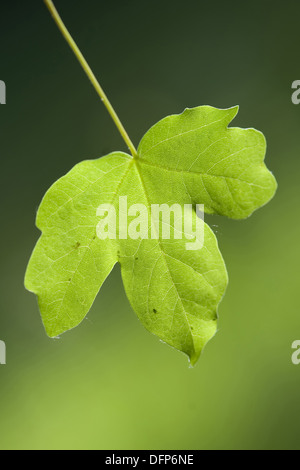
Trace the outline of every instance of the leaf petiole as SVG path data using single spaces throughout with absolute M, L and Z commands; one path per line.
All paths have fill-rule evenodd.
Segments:
M 137 152 L 126 131 L 115 111 L 95 76 L 80 50 L 67 29 L 63 22 L 52 1 L 53 0 L 44 0 L 44 1 L 54 20 L 62 34 L 72 50 L 95 89 L 109 113 L 131 153 L 134 158 L 137 158 Z

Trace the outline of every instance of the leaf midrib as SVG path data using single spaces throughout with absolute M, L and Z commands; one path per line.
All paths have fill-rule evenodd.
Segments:
M 222 121 L 226 119 L 227 117 L 226 115 L 219 119 L 193 129 L 188 130 L 178 134 L 172 136 L 163 140 L 161 140 L 151 147 L 147 149 L 144 153 L 144 155 L 145 155 L 155 148 L 164 143 L 190 133 L 195 132 L 199 130 L 207 127 Z M 138 149 L 138 154 L 139 152 L 139 147 Z
M 222 175 L 218 175 L 205 172 L 195 171 L 180 169 L 173 168 L 156 164 L 152 162 L 150 162 L 140 157 L 138 160 L 140 162 L 144 165 L 150 166 L 156 168 L 170 172 L 173 172 L 181 174 L 183 173 L 188 174 L 193 174 L 199 176 L 203 176 L 226 179 L 237 181 L 247 184 L 250 186 L 253 186 L 258 187 L 262 189 L 267 189 L 269 188 L 253 183 L 251 183 L 245 180 L 243 180 L 237 177 L 231 177 Z M 240 151 L 246 150 L 249 148 L 255 148 L 253 147 L 248 147 L 243 149 Z M 219 163 L 221 162 L 216 162 Z
M 166 254 L 163 249 L 160 239 L 158 235 L 157 240 L 164 260 L 172 282 L 176 291 L 178 299 L 181 303 L 184 314 L 189 331 L 193 346 L 193 352 L 196 353 L 196 352 L 193 335 L 192 332 L 186 313 L 185 308 L 182 301 L 175 283 L 169 267 L 168 263 L 166 259 Z M 135 159 L 136 167 L 144 193 L 146 199 L 149 207 L 151 206 L 150 200 L 142 174 L 141 170 L 139 166 L 138 159 Z M 174 311 L 173 314 L 174 316 Z

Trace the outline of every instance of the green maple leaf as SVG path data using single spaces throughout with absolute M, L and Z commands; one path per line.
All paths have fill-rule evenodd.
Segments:
M 159 229 L 153 235 L 152 228 L 142 230 L 142 222 L 138 216 L 144 211 L 150 221 L 152 206 L 166 204 L 193 207 L 192 216 L 196 223 L 196 204 L 203 204 L 206 212 L 238 219 L 248 217 L 255 210 L 269 201 L 275 193 L 276 181 L 264 164 L 266 146 L 263 134 L 253 129 L 227 128 L 238 111 L 238 107 L 222 110 L 207 106 L 184 110 L 182 114 L 169 116 L 152 127 L 145 135 L 133 156 L 118 151 L 97 160 L 84 161 L 75 166 L 68 174 L 57 181 L 45 195 L 37 214 L 37 226 L 42 232 L 28 265 L 25 281 L 26 288 L 37 295 L 42 318 L 48 335 L 53 338 L 78 325 L 88 313 L 101 286 L 116 263 L 120 263 L 123 282 L 130 303 L 145 327 L 165 342 L 189 356 L 191 364 L 195 364 L 205 344 L 215 334 L 217 326 L 217 309 L 227 287 L 227 272 L 214 235 L 209 226 L 203 223 L 204 243 L 201 249 L 187 249 L 187 240 L 193 236 L 192 228 L 184 228 L 179 239 L 176 216 L 163 221 L 170 231 L 169 237 L 164 237 Z M 103 239 L 98 235 L 100 205 L 114 206 L 116 234 Z M 124 201 L 130 207 L 134 206 L 136 211 L 124 219 Z M 127 231 L 141 235 L 128 237 Z
M 238 109 L 221 110 L 205 106 L 187 110 L 181 115 L 167 117 L 151 128 L 141 141 L 136 159 L 124 153 L 114 153 L 100 159 L 80 163 L 50 188 L 43 200 L 37 215 L 37 226 L 43 233 L 32 256 L 26 275 L 26 287 L 38 295 L 40 308 L 47 333 L 52 337 L 78 325 L 86 316 L 102 284 L 116 263 L 120 263 L 125 290 L 133 308 L 146 328 L 174 347 L 188 354 L 192 363 L 196 361 L 203 347 L 216 331 L 217 307 L 226 289 L 227 274 L 215 237 L 209 227 L 205 224 L 204 247 L 199 250 L 187 250 L 185 239 L 163 239 L 160 233 L 159 239 L 120 239 L 120 232 L 115 239 L 99 239 L 96 232 L 99 221 L 97 210 L 100 204 L 112 204 L 119 214 L 120 197 L 127 198 L 128 207 L 138 203 L 145 206 L 149 214 L 153 204 L 203 204 L 207 212 L 222 214 L 234 218 L 246 217 L 272 197 L 276 187 L 275 179 L 263 163 L 265 152 L 265 141 L 261 132 L 227 127 Z M 174 221 L 169 221 L 174 230 Z

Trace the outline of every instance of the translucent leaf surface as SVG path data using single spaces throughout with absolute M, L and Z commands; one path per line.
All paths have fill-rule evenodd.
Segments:
M 238 111 L 238 107 L 225 110 L 204 106 L 186 110 L 180 115 L 169 116 L 152 127 L 144 136 L 138 148 L 138 158 L 118 152 L 96 160 L 82 162 L 54 184 L 46 194 L 38 211 L 37 224 L 42 233 L 33 253 L 27 270 L 25 282 L 27 289 L 37 294 L 42 318 L 48 335 L 54 337 L 78 325 L 87 314 L 101 286 L 116 263 L 120 263 L 124 286 L 131 305 L 146 328 L 167 343 L 188 355 L 192 364 L 196 362 L 205 344 L 216 332 L 217 309 L 226 289 L 227 281 L 226 269 L 214 234 L 204 222 L 204 246 L 197 250 L 186 249 L 187 238 L 193 233 L 185 228 L 181 239 L 175 235 L 178 230 L 175 217 L 169 219 L 170 238 L 164 238 L 159 230 L 155 235 L 149 226 L 140 238 L 124 237 L 134 218 L 127 215 L 124 227 L 124 203 L 129 207 L 138 204 L 145 208 L 149 221 L 153 204 L 192 205 L 194 224 L 196 220 L 195 204 L 203 204 L 206 213 L 215 213 L 237 219 L 247 217 L 255 210 L 269 201 L 276 191 L 276 181 L 264 164 L 266 146 L 264 136 L 254 129 L 227 128 Z M 116 210 L 116 238 L 99 239 L 97 229 L 100 219 L 97 209 L 104 204 L 111 204 Z M 123 221 L 120 229 L 120 217 Z

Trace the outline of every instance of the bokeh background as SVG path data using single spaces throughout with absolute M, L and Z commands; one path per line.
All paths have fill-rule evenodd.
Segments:
M 100 157 L 111 151 L 126 149 L 108 114 L 58 31 L 42 1 L 1 1 L 0 28 L 0 78 L 7 84 L 7 106 L 0 106 L 1 212 L 1 254 L 0 337 L 7 345 L 7 366 L 0 366 L 0 449 L 300 449 L 300 367 L 291 363 L 292 342 L 300 338 L 299 280 L 300 107 L 291 103 L 291 83 L 299 78 L 299 27 L 300 1 L 255 0 L 251 2 L 187 0 L 76 1 L 56 0 L 56 6 L 102 84 L 135 144 L 152 124 L 169 114 L 182 112 L 184 108 L 207 104 L 222 108 L 240 104 L 240 111 L 234 126 L 255 127 L 264 132 L 268 142 L 267 163 L 278 179 L 279 189 L 272 202 L 245 221 L 231 221 L 216 217 L 207 217 L 217 234 L 230 276 L 229 288 L 220 308 L 219 332 L 206 348 L 197 366 L 190 370 L 186 357 L 165 345 L 142 327 L 127 301 L 117 266 L 103 287 L 86 320 L 76 329 L 53 341 L 45 335 L 34 295 L 25 291 L 23 281 L 26 265 L 39 233 L 34 224 L 36 211 L 43 194 L 54 181 L 83 159 Z

